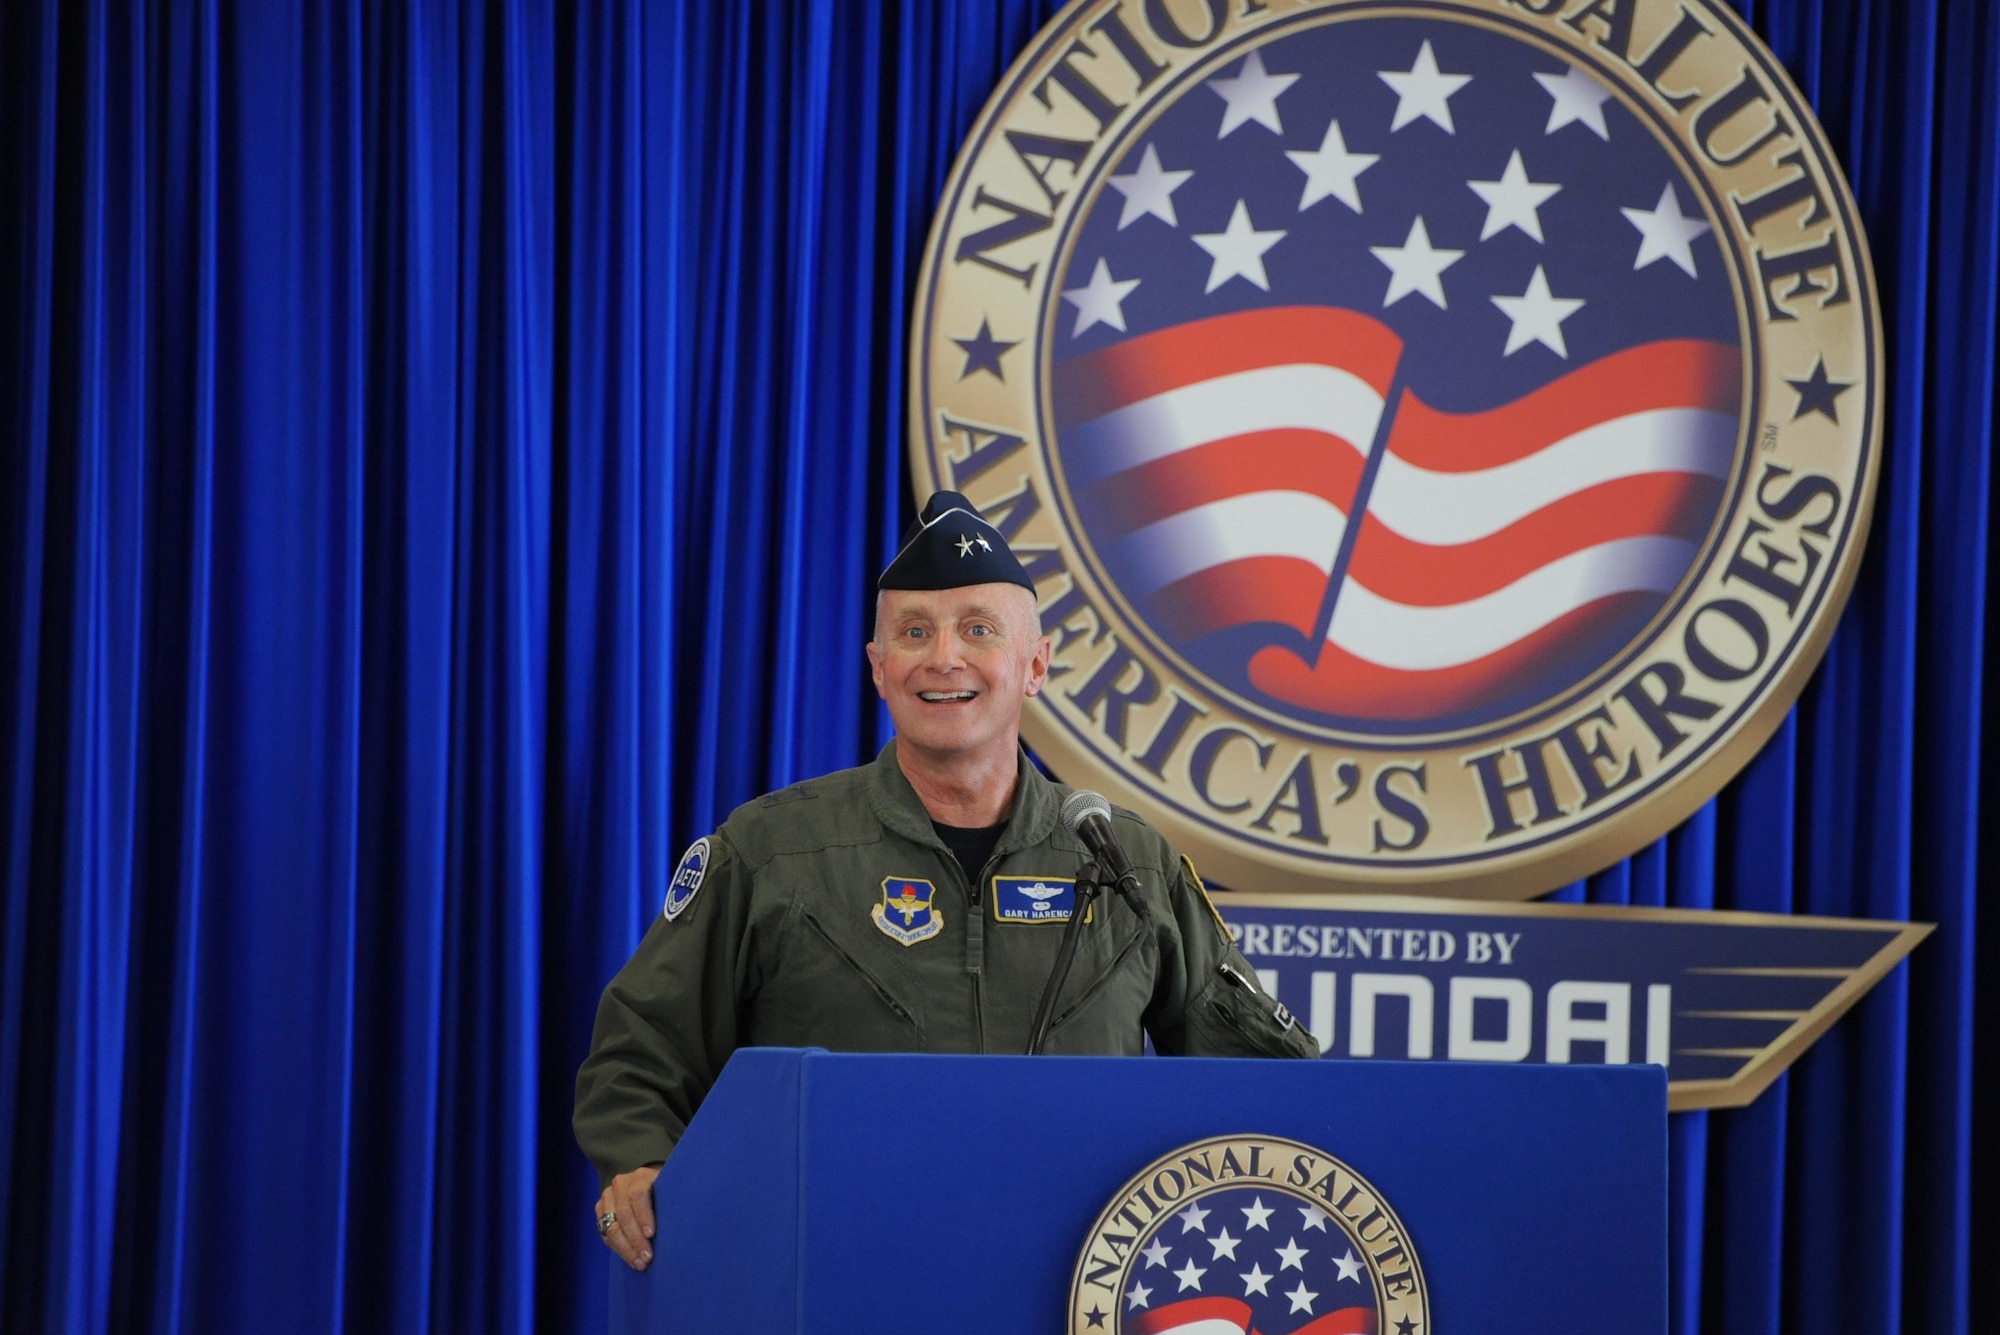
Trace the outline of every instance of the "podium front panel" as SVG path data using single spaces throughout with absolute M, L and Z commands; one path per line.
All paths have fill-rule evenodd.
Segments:
M 1428 1287 L 1432 1325 L 1442 1332 L 1664 1331 L 1666 1323 L 1666 1075 L 1655 1067 L 1524 1067 L 1442 1063 L 843 1055 L 772 1050 L 738 1053 L 656 1188 L 662 1224 L 653 1270 L 639 1277 L 614 1264 L 614 1332 L 924 1330 L 1015 1332 L 1061 1330 L 1071 1275 L 1090 1225 L 1136 1170 L 1183 1145 L 1218 1135 L 1253 1134 L 1302 1141 L 1349 1165 L 1381 1192 L 1408 1229 Z

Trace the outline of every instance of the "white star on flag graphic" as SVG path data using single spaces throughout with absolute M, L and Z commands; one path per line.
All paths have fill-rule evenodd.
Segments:
M 1536 73 L 1533 78 L 1554 99 L 1544 133 L 1549 136 L 1568 124 L 1582 124 L 1599 138 L 1608 142 L 1608 130 L 1602 105 L 1612 97 L 1612 92 L 1581 68 L 1569 67 L 1561 75 Z
M 1487 214 L 1480 236 L 1481 241 L 1488 239 L 1510 226 L 1515 227 L 1538 242 L 1544 242 L 1544 237 L 1538 212 L 1539 207 L 1562 189 L 1560 185 L 1529 181 L 1519 150 L 1512 153 L 1500 179 L 1492 181 L 1467 181 L 1468 187 L 1488 205 Z
M 1335 198 L 1357 213 L 1363 212 L 1358 186 L 1358 176 L 1379 160 L 1379 154 L 1349 152 L 1339 123 L 1337 119 L 1330 121 L 1318 151 L 1292 150 L 1284 154 L 1306 177 L 1298 208 L 1301 212 L 1325 198 Z
M 1077 337 L 1100 322 L 1123 332 L 1126 328 L 1121 302 L 1141 284 L 1139 279 L 1114 281 L 1104 258 L 1098 258 L 1088 283 L 1084 287 L 1065 290 L 1062 294 L 1064 299 L 1076 306 L 1078 313 L 1071 337 Z
M 1561 324 L 1585 304 L 1583 299 L 1558 298 L 1552 295 L 1542 266 L 1537 265 L 1526 290 L 1520 297 L 1495 296 L 1490 300 L 1506 314 L 1512 323 L 1503 355 L 1510 355 L 1531 342 L 1540 342 L 1566 359 L 1568 355 Z
M 1154 145 L 1148 143 L 1137 168 L 1128 174 L 1108 177 L 1108 184 L 1120 192 L 1124 199 L 1117 228 L 1121 231 L 1143 217 L 1151 216 L 1177 227 L 1177 217 L 1172 198 L 1174 191 L 1195 175 L 1191 170 L 1169 171 L 1163 169 Z
M 1371 253 L 1391 270 L 1391 278 L 1382 303 L 1385 308 L 1411 293 L 1421 294 L 1442 310 L 1448 306 L 1441 281 L 1441 273 L 1464 256 L 1463 250 L 1433 248 L 1423 216 L 1418 215 L 1413 222 L 1405 242 L 1401 247 L 1370 246 Z
M 1620 212 L 1641 234 L 1641 242 L 1633 266 L 1635 271 L 1664 258 L 1670 260 L 1691 277 L 1698 277 L 1691 243 L 1710 230 L 1710 223 L 1682 214 L 1672 182 L 1668 182 L 1663 188 L 1658 202 L 1652 210 L 1623 207 Z
M 1456 134 L 1449 103 L 1449 98 L 1471 81 L 1472 76 L 1445 73 L 1440 70 L 1430 41 L 1425 39 L 1410 71 L 1378 71 L 1378 76 L 1398 94 L 1398 105 L 1391 126 L 1392 133 L 1420 118 L 1430 120 L 1450 134 Z
M 1262 256 L 1286 236 L 1283 230 L 1255 231 L 1244 200 L 1238 199 L 1223 233 L 1193 234 L 1191 239 L 1213 258 L 1205 292 L 1212 292 L 1233 277 L 1240 277 L 1266 291 L 1271 289 Z
M 1277 133 L 1282 133 L 1282 126 L 1276 104 L 1276 98 L 1298 80 L 1298 74 L 1271 74 L 1266 71 L 1261 54 L 1254 51 L 1246 58 L 1237 76 L 1210 78 L 1207 85 L 1227 103 L 1217 138 L 1226 137 L 1243 124 L 1254 121 Z

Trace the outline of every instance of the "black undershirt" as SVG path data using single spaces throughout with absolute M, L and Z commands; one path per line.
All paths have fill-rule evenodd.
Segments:
M 981 896 L 981 875 L 994 850 L 1007 822 L 976 828 L 952 826 L 933 820 L 933 828 L 964 870 L 973 901 L 977 903 Z

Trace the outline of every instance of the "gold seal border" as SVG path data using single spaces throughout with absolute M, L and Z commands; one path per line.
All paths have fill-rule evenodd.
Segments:
M 1647 777 L 1636 799 L 1607 802 L 1579 822 L 1573 813 L 1547 835 L 1510 842 L 1495 852 L 1469 851 L 1439 858 L 1390 861 L 1368 855 L 1309 857 L 1174 804 L 1181 800 L 1132 780 L 1094 739 L 1078 737 L 1068 720 L 1032 709 L 1023 727 L 1032 742 L 1095 771 L 1116 797 L 1150 812 L 1233 882 L 1317 890 L 1341 881 L 1506 899 L 1531 896 L 1630 854 L 1685 818 L 1731 778 L 1774 733 L 1821 659 L 1853 585 L 1871 519 L 1880 466 L 1883 406 L 1881 321 L 1871 258 L 1850 191 L 1811 109 L 1774 57 L 1734 13 L 1708 0 L 1698 0 L 1699 15 L 1717 21 L 1736 58 L 1746 61 L 1795 124 L 1788 146 L 1804 151 L 1824 196 L 1858 310 L 1847 319 L 1846 345 L 1857 349 L 1866 404 L 1849 447 L 1858 459 L 1838 480 L 1853 485 L 1843 505 L 1833 570 L 1818 580 L 1803 612 L 1781 628 L 1788 632 L 1756 689 L 1728 703 L 1723 721 L 1706 725 L 1681 757 Z M 925 416 L 933 348 L 919 337 L 937 315 L 944 279 L 941 250 L 978 161 L 1033 75 L 1045 73 L 1052 48 L 1076 37 L 1085 22 L 1132 6 L 1079 0 L 1049 23 L 1006 75 L 958 159 L 928 245 L 913 312 L 910 445 L 915 472 L 942 480 L 947 445 L 931 446 L 933 424 Z M 1471 18 L 1501 14 L 1546 45 L 1552 29 L 1532 27 L 1511 6 L 1469 3 L 1398 6 Z M 1347 5 L 1290 6 L 1290 13 L 1243 22 L 1213 45 L 1233 47 L 1260 28 L 1305 9 L 1335 10 Z M 1557 35 L 1570 59 L 1608 74 L 1594 42 Z M 1767 367 L 1745 394 L 1777 393 L 1783 368 Z M 1631 77 L 1607 77 L 1628 109 L 1635 104 Z M 1754 311 L 1762 291 L 1739 307 L 1761 332 L 1769 323 Z M 1123 141 L 1127 128 L 1112 123 L 1092 143 Z M 1732 268 L 1739 266 L 1748 235 L 1732 239 Z M 1761 360 L 1770 360 L 1767 336 L 1750 341 Z M 1667 117 L 1661 124 L 1684 140 L 1689 129 Z M 1093 182 L 1103 175 L 1104 162 L 1093 162 L 1086 174 Z M 1744 469 L 1755 468 L 1756 453 L 1743 450 Z M 1042 284 L 1052 287 L 1055 248 Z M 1029 335 L 1037 348 L 1047 332 L 1037 328 Z M 1663 114 L 1640 99 L 1652 121 Z

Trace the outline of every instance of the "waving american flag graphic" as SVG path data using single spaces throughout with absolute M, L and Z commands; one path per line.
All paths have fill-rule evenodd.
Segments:
M 1071 502 L 1105 574 L 1165 645 L 1219 683 L 1297 718 L 1415 728 L 1483 722 L 1560 690 L 1601 667 L 1657 617 L 1695 565 L 1734 479 L 1744 371 L 1734 292 L 1687 172 L 1590 73 L 1490 32 L 1413 20 L 1302 31 L 1219 67 L 1132 142 L 1078 231 L 1063 287 L 1064 319 L 1050 373 L 1050 420 Z
M 1368 1249 L 1348 1235 L 1340 1220 L 1318 1205 L 1253 1185 L 1217 1192 L 1170 1214 L 1145 1242 L 1121 1296 L 1118 1330 L 1130 1335 L 1378 1335 L 1378 1294 L 1367 1261 Z

